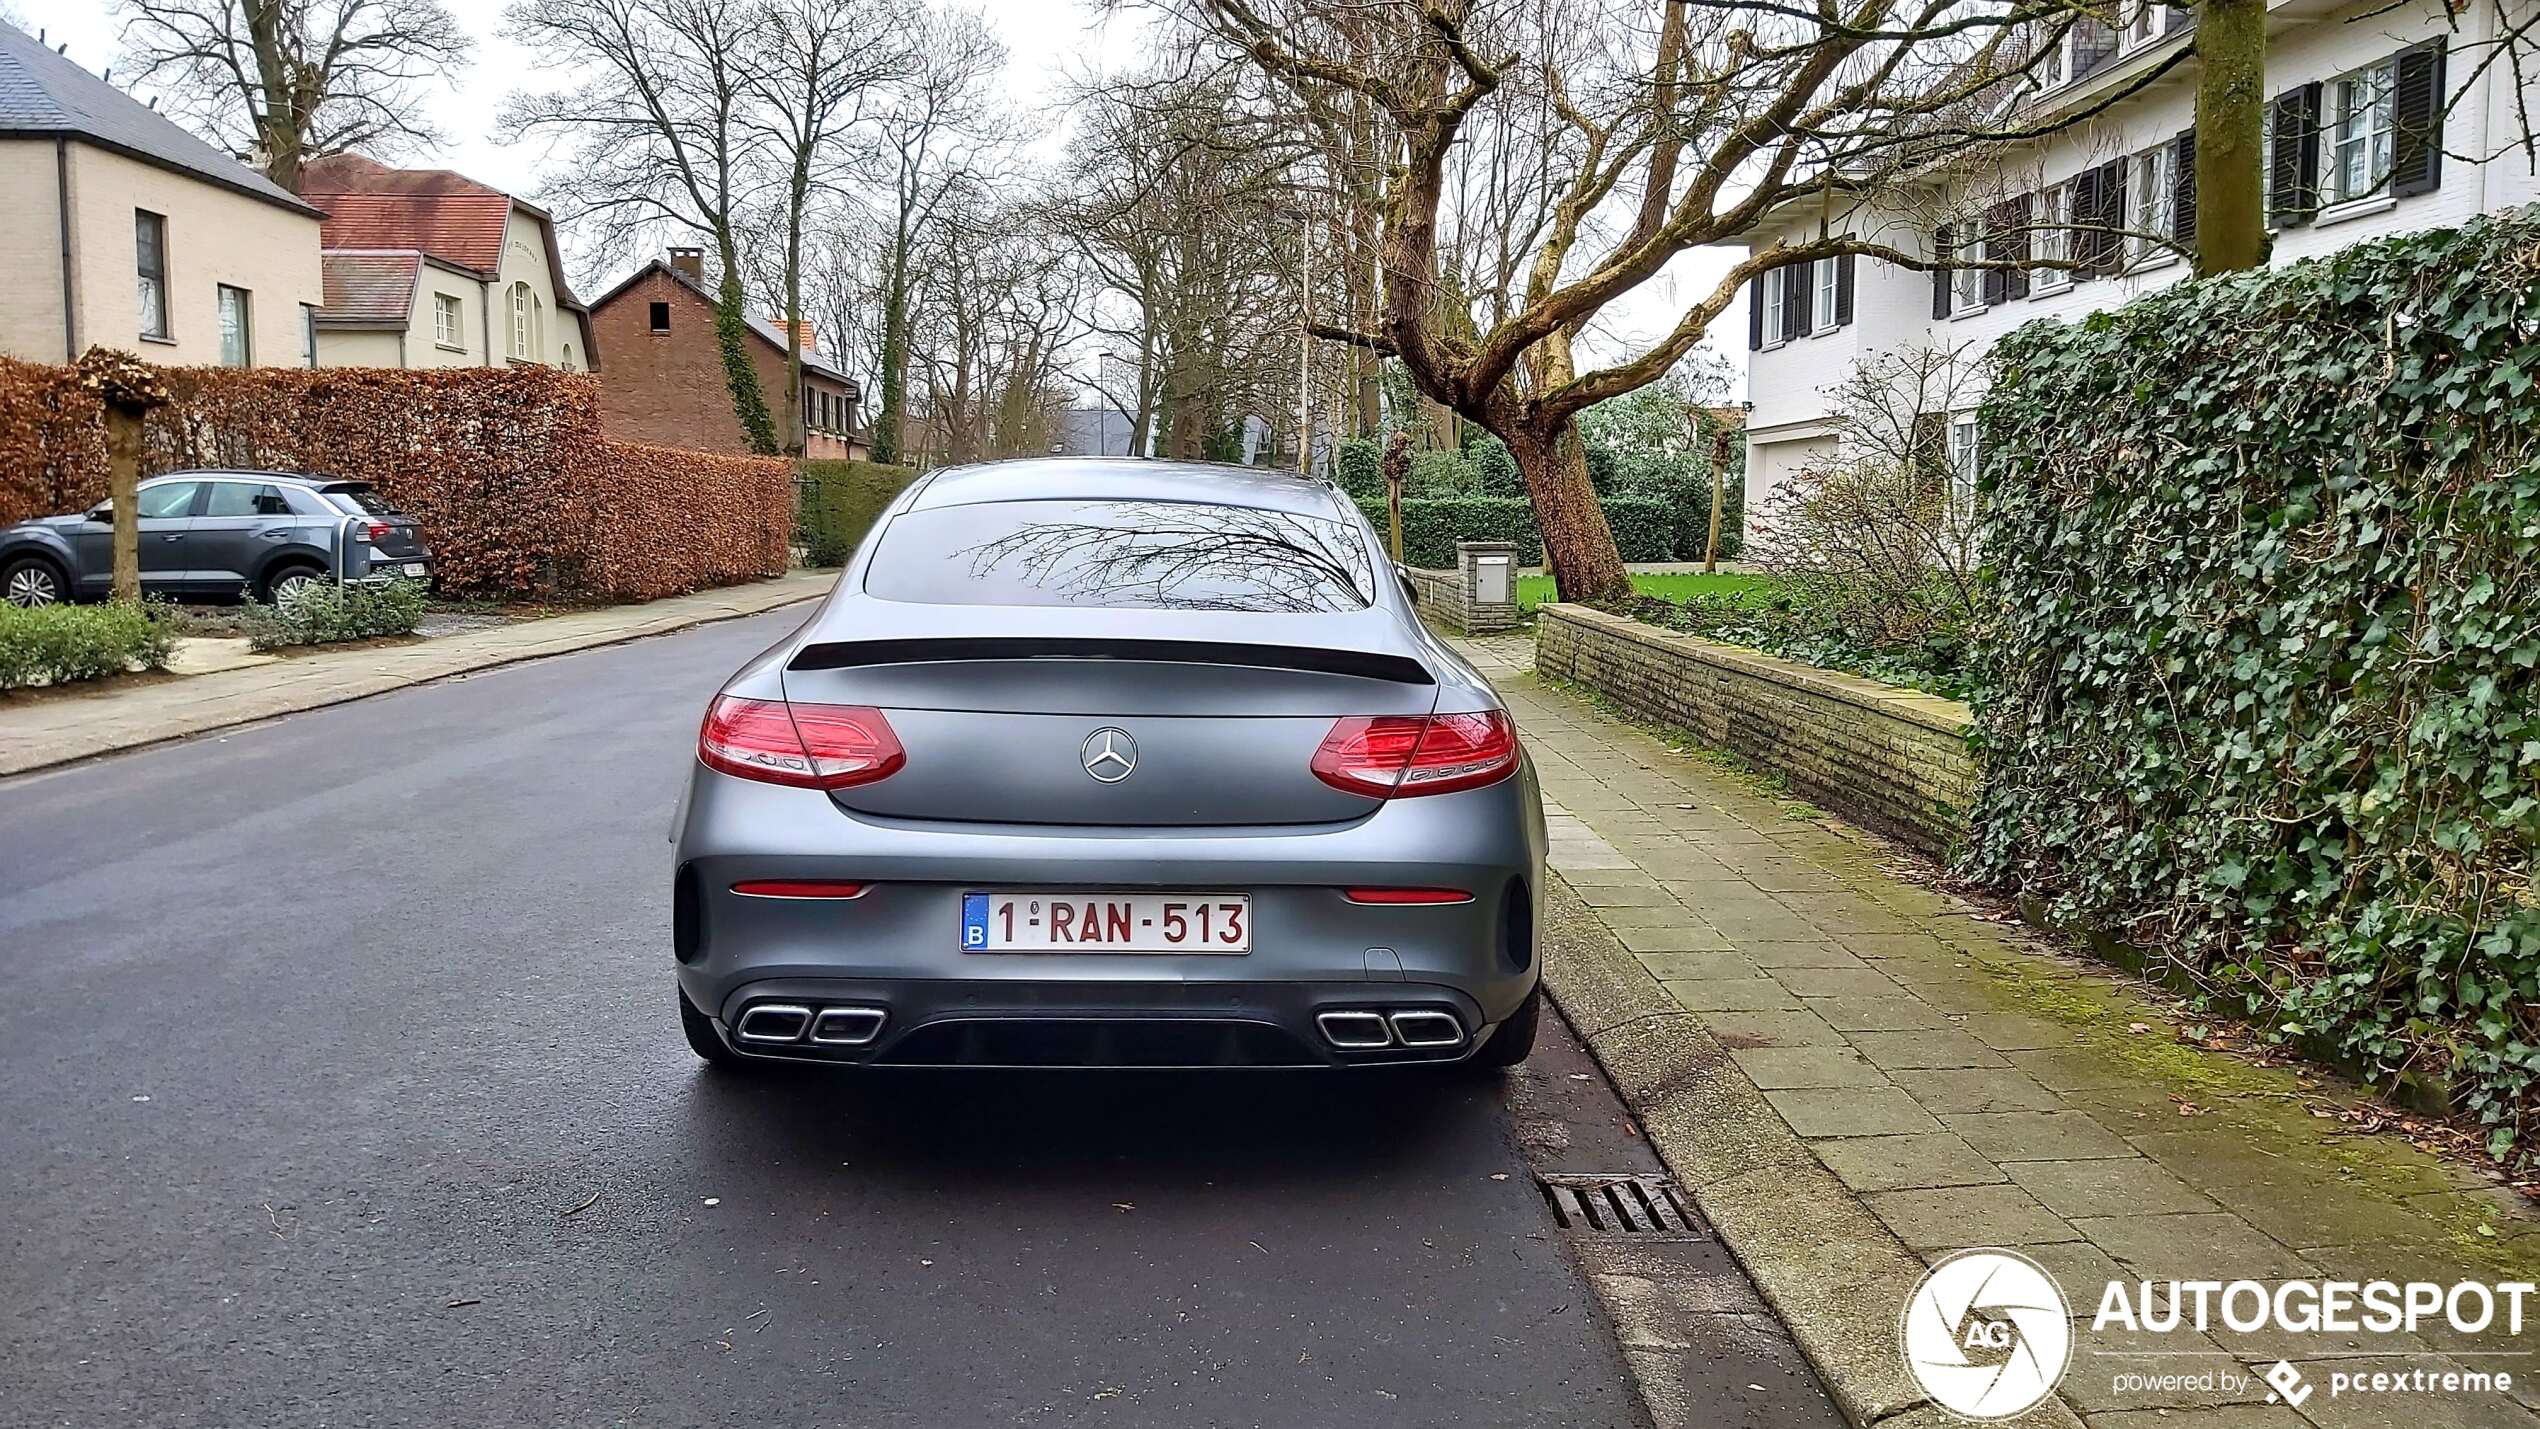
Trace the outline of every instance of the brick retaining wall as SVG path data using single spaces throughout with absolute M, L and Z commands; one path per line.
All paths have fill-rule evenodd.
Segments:
M 1786 778 L 1795 794 L 1940 856 L 1963 837 L 1963 819 L 1976 785 L 1977 767 L 1964 742 L 1970 716 L 1964 704 L 1685 635 L 1579 605 L 1549 603 L 1537 610 L 1537 667 L 1544 673 L 1598 692 L 1635 717 L 1680 728 Z

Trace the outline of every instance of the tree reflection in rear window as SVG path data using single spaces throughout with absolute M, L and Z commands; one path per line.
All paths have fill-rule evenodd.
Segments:
M 1258 508 L 1157 501 L 1026 501 L 964 505 L 907 512 L 893 519 L 878 540 L 865 577 L 865 593 L 893 601 L 941 604 L 1306 613 L 1364 609 L 1372 600 L 1371 554 L 1355 526 L 1336 520 Z

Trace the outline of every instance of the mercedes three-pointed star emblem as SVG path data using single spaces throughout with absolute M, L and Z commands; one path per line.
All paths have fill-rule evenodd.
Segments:
M 1099 781 L 1112 785 L 1126 779 L 1135 770 L 1138 754 L 1136 742 L 1129 734 L 1117 728 L 1106 727 L 1097 730 L 1087 737 L 1082 748 L 1082 762 L 1087 774 Z

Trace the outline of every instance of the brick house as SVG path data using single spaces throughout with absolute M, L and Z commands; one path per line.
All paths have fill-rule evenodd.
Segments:
M 730 401 L 715 331 L 716 302 L 703 280 L 701 251 L 675 247 L 666 258 L 651 261 L 597 299 L 590 309 L 596 338 L 611 355 L 601 394 L 604 429 L 620 439 L 728 454 L 747 454 L 747 443 Z M 860 387 L 806 341 L 802 359 L 805 456 L 816 459 L 862 458 L 868 452 L 856 429 Z M 786 366 L 786 339 L 780 325 L 748 317 L 751 354 L 773 417 L 781 422 Z

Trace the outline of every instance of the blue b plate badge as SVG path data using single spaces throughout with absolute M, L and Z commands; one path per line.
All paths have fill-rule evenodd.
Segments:
M 980 950 L 987 946 L 989 938 L 988 922 L 989 912 L 989 896 L 983 892 L 966 892 L 963 896 L 963 920 L 962 945 L 965 950 Z

